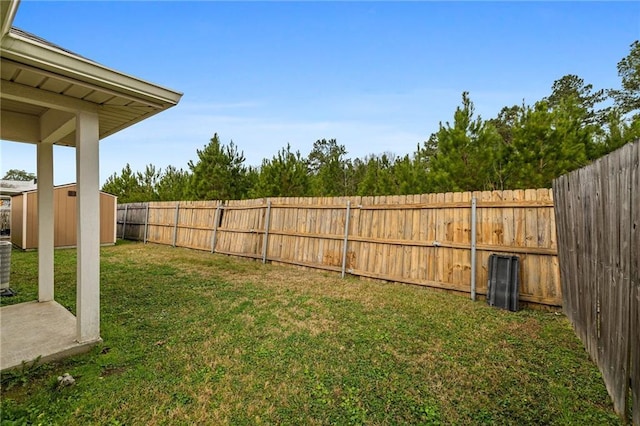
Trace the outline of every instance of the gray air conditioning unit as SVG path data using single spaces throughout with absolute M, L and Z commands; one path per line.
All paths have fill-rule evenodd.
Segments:
M 15 292 L 9 288 L 10 279 L 11 261 L 11 257 L 12 243 L 5 241 L 1 241 L 0 244 L 0 296 L 11 296 L 15 295 Z

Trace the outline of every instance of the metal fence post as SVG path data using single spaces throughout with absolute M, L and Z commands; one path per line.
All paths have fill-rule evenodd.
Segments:
M 270 221 L 271 202 L 269 199 L 267 202 L 267 208 L 265 222 L 265 228 L 263 246 L 262 255 L 262 259 L 263 263 L 266 263 L 267 258 L 268 236 Z
M 474 196 L 471 201 L 471 300 L 476 301 L 476 268 L 477 270 L 476 261 L 476 229 L 477 221 L 476 214 L 477 200 Z
M 176 248 L 177 236 L 178 225 L 179 215 L 179 210 L 180 202 L 177 202 L 175 212 L 175 220 L 173 236 L 173 242 L 172 246 Z
M 128 208 L 128 204 L 125 204 L 123 221 L 122 228 L 122 235 L 121 237 L 124 241 L 125 237 L 125 232 L 127 217 Z
M 148 227 L 149 207 L 149 202 L 147 202 L 146 205 L 144 229 L 144 236 L 143 243 L 146 244 L 147 240 Z
M 211 249 L 211 253 L 214 253 L 215 251 L 216 244 L 217 240 L 217 232 L 218 226 L 220 219 L 221 203 L 219 202 L 216 208 L 215 214 L 214 217 L 214 225 L 212 238 Z
M 346 212 L 345 224 L 344 235 L 343 249 L 342 258 L 342 266 L 341 277 L 345 279 L 346 265 L 347 258 L 348 238 L 349 231 L 350 213 L 351 201 L 347 201 Z

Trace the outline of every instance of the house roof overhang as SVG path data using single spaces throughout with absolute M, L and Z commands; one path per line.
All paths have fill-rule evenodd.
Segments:
M 2 37 L 0 43 L 0 139 L 32 143 L 46 142 L 75 147 L 75 116 L 78 111 L 88 111 L 97 113 L 99 118 L 99 138 L 104 138 L 173 106 L 179 102 L 183 94 L 112 69 L 74 53 L 34 35 L 11 26 L 18 4 L 18 0 L 0 1 L 0 28 Z

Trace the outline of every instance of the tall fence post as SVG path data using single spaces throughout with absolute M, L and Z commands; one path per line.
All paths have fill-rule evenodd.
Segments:
M 351 200 L 347 201 L 346 212 L 345 224 L 344 235 L 343 247 L 342 260 L 342 264 L 341 277 L 345 279 L 346 265 L 347 257 L 348 241 L 350 214 Z
M 143 243 L 146 244 L 147 240 L 148 227 L 149 209 L 149 202 L 147 202 L 145 208 L 145 217 L 144 230 L 144 234 Z
M 178 225 L 179 215 L 179 210 L 180 202 L 177 202 L 175 212 L 175 219 L 173 237 L 173 241 L 172 246 L 176 248 L 177 236 Z
M 217 232 L 218 226 L 220 219 L 221 203 L 219 202 L 216 208 L 215 214 L 214 217 L 214 225 L 212 238 L 211 249 L 211 253 L 214 253 L 217 241 Z
M 268 239 L 268 235 L 270 223 L 271 200 L 267 200 L 267 208 L 265 222 L 264 240 L 263 242 L 262 259 L 263 263 L 266 263 L 267 255 Z
M 471 300 L 474 301 L 476 300 L 476 268 L 477 270 L 476 259 L 477 254 L 476 251 L 476 233 L 477 219 L 476 214 L 477 200 L 474 196 L 471 201 Z
M 123 221 L 122 228 L 122 234 L 121 238 L 124 239 L 125 239 L 125 231 L 127 218 L 128 204 L 125 204 Z

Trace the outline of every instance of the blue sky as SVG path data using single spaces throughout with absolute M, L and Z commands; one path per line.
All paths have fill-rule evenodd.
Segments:
M 629 45 L 640 36 L 640 3 L 630 2 L 296 2 L 138 1 L 49 2 L 22 0 L 14 25 L 107 66 L 185 93 L 180 105 L 101 141 L 101 182 L 129 162 L 134 170 L 142 170 L 148 162 L 163 168 L 169 165 L 185 168 L 216 131 L 225 144 L 232 140 L 245 154 L 248 165 L 259 165 L 263 158 L 272 156 L 288 143 L 306 157 L 316 139 L 335 138 L 346 147 L 350 158 L 381 152 L 409 153 L 438 129 L 438 122 L 450 121 L 464 91 L 469 91 L 477 112 L 486 119 L 495 116 L 503 106 L 534 102 L 549 94 L 553 81 L 567 74 L 577 74 L 597 89 L 619 87 L 616 63 L 629 53 Z M 0 172 L 15 168 L 35 172 L 35 146 L 2 141 Z M 74 149 L 59 147 L 54 152 L 55 184 L 75 181 Z

